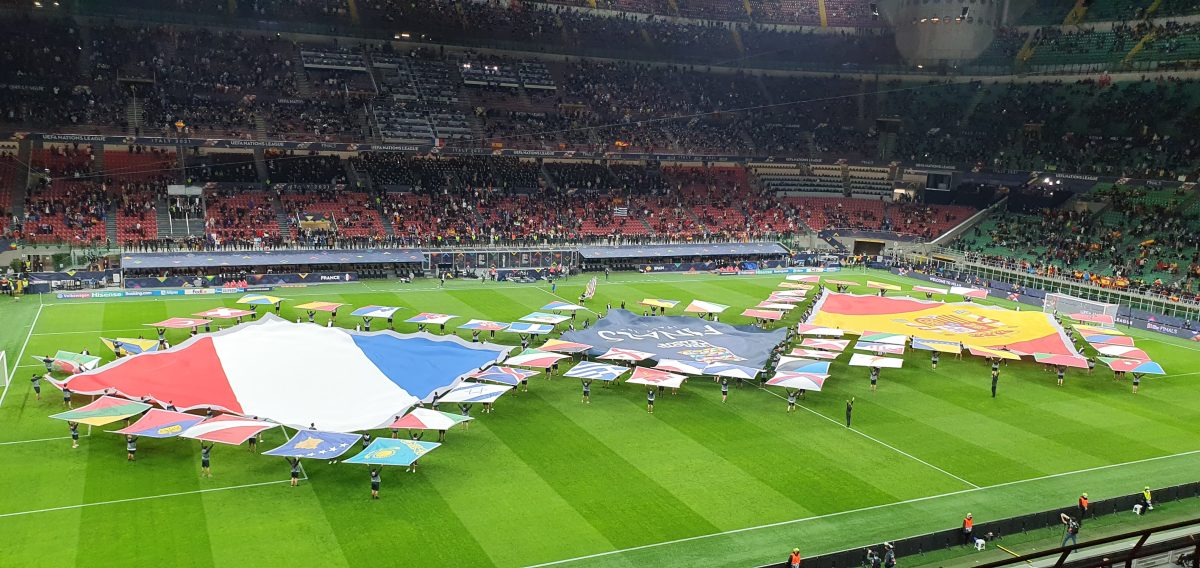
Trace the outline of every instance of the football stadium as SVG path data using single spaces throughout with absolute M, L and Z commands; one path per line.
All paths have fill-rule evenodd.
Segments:
M 0 370 L 0 567 L 141 566 L 368 566 L 882 568 L 919 566 L 1200 568 L 1200 4 L 1171 0 L 0 0 L 0 12 Z

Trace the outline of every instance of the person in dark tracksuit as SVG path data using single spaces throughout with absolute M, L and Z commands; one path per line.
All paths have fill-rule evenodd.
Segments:
M 371 468 L 370 473 L 371 495 L 372 499 L 379 499 L 379 492 L 381 480 L 380 473 L 380 468 Z
M 126 435 L 127 449 L 127 461 L 133 462 L 136 458 L 136 443 L 137 437 L 132 435 Z
M 995 398 L 1000 372 L 1000 358 L 993 358 L 991 361 L 991 387 L 992 397 Z
M 851 427 L 853 407 L 855 400 L 854 396 L 851 399 L 847 400 L 845 409 L 846 427 L 849 428 Z
M 290 485 L 294 487 L 298 486 L 299 482 L 300 468 L 300 458 L 287 458 L 290 465 L 290 475 L 291 473 Z
M 202 476 L 211 478 L 212 476 L 210 466 L 210 454 L 213 444 L 205 445 L 202 441 L 201 448 Z
M 656 395 L 656 391 L 654 387 L 650 387 L 647 392 L 647 405 L 648 413 L 653 413 L 654 409 L 654 403 Z
M 729 389 L 728 379 L 723 377 L 721 383 L 722 402 L 725 403 L 728 397 Z
M 72 448 L 74 449 L 78 448 L 79 434 L 79 425 L 77 422 L 69 421 L 68 424 L 72 441 Z
M 40 396 L 41 388 L 40 384 L 41 378 L 37 373 L 32 374 L 31 383 L 36 396 L 36 400 L 40 401 L 41 397 Z

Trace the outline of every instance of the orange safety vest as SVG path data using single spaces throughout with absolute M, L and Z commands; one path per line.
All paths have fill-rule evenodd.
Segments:
M 790 555 L 789 561 L 790 565 L 795 566 L 800 566 L 801 562 L 801 554 L 793 552 Z
M 1087 498 L 1081 497 L 1080 496 L 1079 503 L 1079 507 L 1084 510 L 1087 510 L 1088 506 L 1088 502 Z
M 973 529 L 973 518 L 964 518 L 963 525 L 964 531 L 969 531 Z

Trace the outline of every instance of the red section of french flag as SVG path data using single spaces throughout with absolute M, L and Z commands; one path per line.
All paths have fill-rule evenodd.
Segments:
M 148 396 L 164 404 L 169 402 L 181 410 L 202 406 L 216 405 L 233 413 L 242 413 L 242 408 L 232 389 L 210 337 L 204 337 L 182 350 L 158 353 L 148 353 L 127 358 L 101 371 L 74 376 L 67 385 L 72 391 L 84 394 L 100 394 L 110 387 L 127 397 L 136 398 Z

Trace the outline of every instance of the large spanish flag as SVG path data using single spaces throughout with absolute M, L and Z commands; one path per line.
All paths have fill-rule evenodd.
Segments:
M 971 303 L 950 303 L 920 300 L 904 297 L 883 297 L 827 292 L 817 303 L 807 323 L 816 325 L 840 328 L 852 333 L 861 334 L 866 331 L 894 333 L 930 340 L 958 342 L 971 345 L 1009 349 L 1029 353 L 1076 354 L 1064 331 L 1049 314 L 1032 311 L 1017 311 Z

